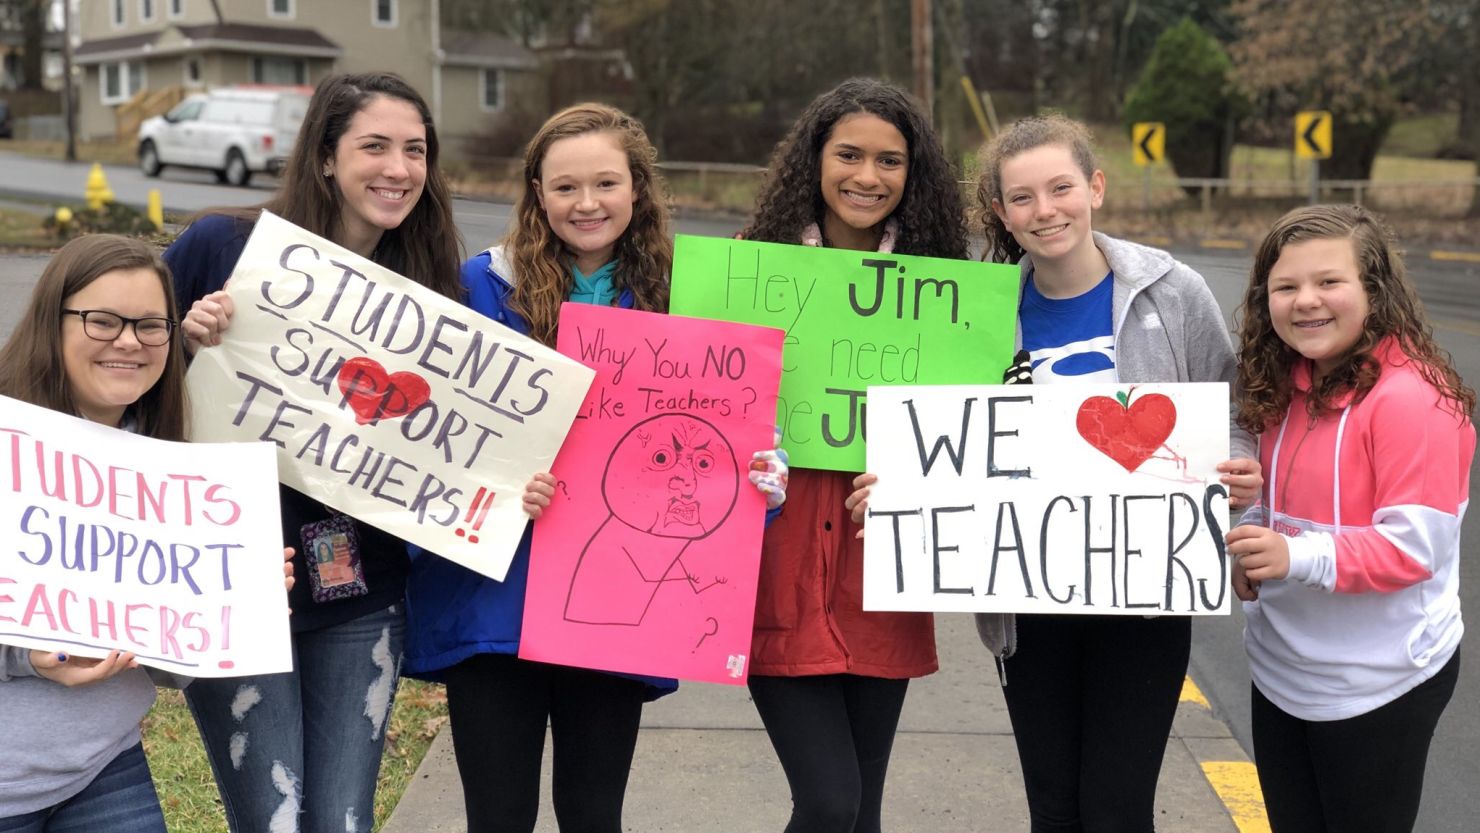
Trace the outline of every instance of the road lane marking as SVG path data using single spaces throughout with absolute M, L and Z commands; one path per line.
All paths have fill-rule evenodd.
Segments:
M 1433 250 L 1429 253 L 1431 259 L 1437 261 L 1480 263 L 1480 253 L 1474 252 L 1448 251 L 1444 250 Z
M 1465 322 L 1446 319 L 1431 318 L 1430 320 L 1435 329 L 1453 331 L 1475 336 L 1480 336 L 1480 323 Z

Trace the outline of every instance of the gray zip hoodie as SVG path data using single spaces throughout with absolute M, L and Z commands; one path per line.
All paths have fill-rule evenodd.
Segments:
M 1117 381 L 1128 383 L 1214 382 L 1234 383 L 1236 359 L 1221 310 L 1201 275 L 1166 252 L 1094 232 L 1093 239 L 1113 270 L 1112 313 Z M 1011 614 L 982 614 L 976 614 L 977 629 L 983 642 L 1000 661 L 1012 655 L 1016 647 L 1015 617 Z M 1230 457 L 1256 457 L 1255 440 L 1234 423 L 1235 409 L 1230 401 Z M 1031 259 L 1025 255 L 1019 264 L 1024 284 L 1033 271 Z M 1016 340 L 1021 347 L 1020 322 Z
M 154 684 L 144 669 L 130 669 L 95 685 L 70 688 L 36 675 L 29 658 L 29 649 L 0 644 L 0 818 L 25 814 L 61 803 L 82 791 L 113 758 L 140 742 L 139 724 L 156 698 Z

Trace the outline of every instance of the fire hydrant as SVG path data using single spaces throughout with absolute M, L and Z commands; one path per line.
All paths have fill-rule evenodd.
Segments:
M 115 196 L 108 184 L 106 177 L 100 164 L 94 163 L 88 177 L 85 189 L 85 199 L 90 209 L 96 211 L 102 209 L 104 205 L 115 201 Z

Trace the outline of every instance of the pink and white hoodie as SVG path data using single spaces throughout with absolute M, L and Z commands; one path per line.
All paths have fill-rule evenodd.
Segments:
M 1263 582 L 1256 602 L 1245 603 L 1245 643 L 1255 684 L 1274 704 L 1295 717 L 1316 721 L 1339 720 L 1366 713 L 1399 697 L 1442 669 L 1459 645 L 1463 630 L 1458 592 L 1461 520 L 1467 507 L 1469 473 L 1477 438 L 1469 419 L 1455 415 L 1451 403 L 1421 377 L 1417 366 L 1390 337 L 1374 350 L 1383 367 L 1378 382 L 1359 403 L 1349 395 L 1332 405 L 1340 409 L 1312 421 L 1305 407 L 1312 380 L 1309 362 L 1300 361 L 1293 370 L 1294 395 L 1283 423 L 1261 434 L 1259 455 L 1266 482 L 1261 501 L 1244 516 L 1244 523 L 1265 524 L 1283 535 L 1289 544 L 1290 570 L 1286 580 Z

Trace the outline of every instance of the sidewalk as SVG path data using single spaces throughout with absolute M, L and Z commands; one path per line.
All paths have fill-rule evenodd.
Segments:
M 986 830 L 1021 831 L 1029 827 L 1010 722 L 990 657 L 978 642 L 970 616 L 946 613 L 936 617 L 942 671 L 911 684 L 894 749 L 884 803 L 886 830 L 955 833 Z M 685 682 L 679 692 L 646 707 L 625 804 L 624 827 L 630 831 L 681 831 L 688 833 L 782 830 L 790 811 L 787 784 L 745 688 Z M 1184 695 L 1166 752 L 1157 801 L 1157 828 L 1172 833 L 1239 833 L 1240 829 L 1204 773 L 1202 763 L 1227 762 L 1210 770 L 1248 770 L 1247 758 L 1224 724 Z M 440 732 L 382 833 L 465 833 L 461 788 L 452 754 L 450 732 Z M 557 830 L 549 798 L 550 746 L 547 742 L 538 832 L 553 833 Z

